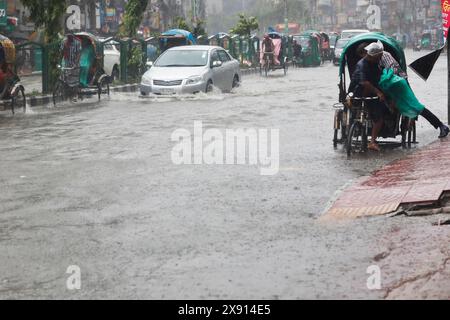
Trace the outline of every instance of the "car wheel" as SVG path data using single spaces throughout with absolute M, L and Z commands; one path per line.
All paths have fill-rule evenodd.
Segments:
M 209 93 L 213 91 L 213 84 L 212 80 L 209 80 L 207 83 L 205 90 L 205 93 Z
M 238 75 L 235 75 L 233 81 L 232 88 L 236 88 L 240 86 L 240 80 Z
M 114 68 L 111 75 L 111 79 L 112 81 L 119 80 L 120 76 L 120 74 L 118 66 L 114 66 Z

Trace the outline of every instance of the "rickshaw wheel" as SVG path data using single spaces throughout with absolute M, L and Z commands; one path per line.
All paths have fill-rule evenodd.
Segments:
M 357 150 L 358 144 L 360 147 L 362 151 L 367 150 L 367 144 L 368 140 L 367 137 L 366 130 L 363 131 L 358 129 L 361 129 L 361 125 L 358 121 L 352 124 L 352 125 L 347 138 L 348 139 L 346 147 L 347 151 L 347 157 L 351 157 L 352 153 Z M 360 140 L 361 137 L 361 142 Z
M 59 79 L 55 86 L 53 92 L 53 103 L 55 107 L 57 104 L 57 102 L 61 101 L 61 102 L 65 101 L 66 95 L 66 90 L 64 82 L 60 80 Z
M 270 67 L 269 63 L 266 62 L 264 69 L 264 73 L 265 77 L 268 77 L 268 75 Z
M 103 77 L 98 84 L 98 99 L 101 100 L 101 96 L 102 94 L 106 94 L 109 98 L 110 94 L 110 89 L 109 82 L 107 78 L 108 77 Z
M 24 89 L 23 87 L 20 87 L 13 93 L 11 103 L 12 113 L 15 114 L 15 109 L 17 109 L 22 108 L 22 109 L 25 114 L 26 110 L 26 99 Z
M 337 148 L 339 142 L 343 142 L 344 133 L 343 130 L 344 130 L 342 118 L 342 111 L 338 110 L 340 111 L 336 111 L 335 116 L 335 125 L 333 142 L 334 148 Z M 341 133 L 341 139 L 338 139 L 339 134 L 339 130 Z M 339 129 L 337 128 L 338 126 L 339 128 Z

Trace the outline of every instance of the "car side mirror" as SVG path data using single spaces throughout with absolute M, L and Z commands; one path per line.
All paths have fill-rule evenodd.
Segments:
M 223 65 L 222 61 L 218 60 L 214 61 L 213 60 L 212 67 L 213 68 L 217 68 L 222 66 Z

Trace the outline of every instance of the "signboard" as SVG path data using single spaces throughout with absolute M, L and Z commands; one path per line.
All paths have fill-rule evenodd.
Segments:
M 0 0 L 0 27 L 6 27 L 7 25 L 7 5 L 6 0 Z
M 76 5 L 70 5 L 66 11 L 67 16 L 68 14 L 66 21 L 66 29 L 70 32 L 77 31 L 81 29 L 81 10 L 80 6 Z
M 445 39 L 447 39 L 449 26 L 450 26 L 450 16 L 449 18 L 450 10 L 450 0 L 441 0 L 442 6 L 442 15 L 443 25 L 444 35 Z
M 367 9 L 368 18 L 367 21 L 367 28 L 370 30 L 381 30 L 381 9 L 379 6 L 375 5 L 370 5 Z

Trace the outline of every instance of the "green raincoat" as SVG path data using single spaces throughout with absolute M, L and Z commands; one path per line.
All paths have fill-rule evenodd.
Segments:
M 412 119 L 416 118 L 424 111 L 425 107 L 424 105 L 420 103 L 409 85 L 406 79 L 395 75 L 394 70 L 390 69 L 385 69 L 382 74 L 381 79 L 379 84 L 380 88 L 389 99 L 395 102 L 396 106 L 400 113 L 404 116 Z
M 89 72 L 91 67 L 92 67 L 95 57 L 95 52 L 92 46 L 87 46 L 82 50 L 80 60 L 80 82 L 83 87 L 87 87 L 89 84 Z

